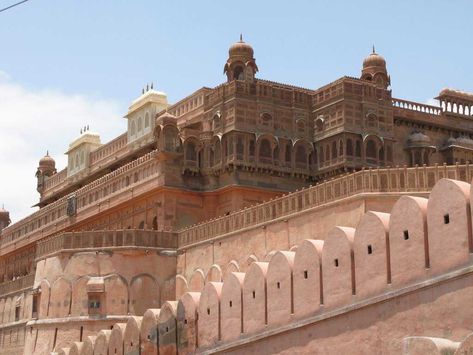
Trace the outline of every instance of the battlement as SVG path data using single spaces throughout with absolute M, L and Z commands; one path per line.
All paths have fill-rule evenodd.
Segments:
M 385 312 L 391 307 L 398 307 L 399 299 L 404 298 L 402 314 L 415 319 L 416 311 L 430 315 L 423 322 L 424 327 L 435 327 L 435 318 L 449 306 L 449 317 L 465 313 L 471 314 L 464 303 L 472 296 L 471 281 L 473 274 L 472 254 L 473 250 L 471 201 L 473 197 L 472 186 L 466 182 L 442 178 L 435 184 L 428 198 L 401 196 L 389 214 L 371 211 L 364 214 L 356 228 L 335 227 L 321 240 L 305 240 L 292 250 L 275 252 L 268 261 L 250 263 L 245 273 L 235 270 L 214 278 L 207 279 L 200 292 L 184 292 L 177 302 L 166 302 L 160 309 L 148 310 L 143 317 L 131 317 L 126 324 L 118 324 L 113 327 L 108 345 L 109 352 L 114 353 L 115 349 L 124 347 L 126 353 L 147 349 L 153 353 L 181 353 L 230 351 L 247 347 L 251 353 L 251 345 L 276 334 L 290 335 L 291 331 L 316 325 L 341 317 L 371 317 L 370 308 L 377 307 Z M 393 349 L 400 349 L 403 338 L 417 329 L 415 322 L 403 322 L 403 328 L 388 339 L 383 338 L 382 332 L 399 323 L 390 317 L 382 317 L 378 322 L 379 339 L 361 344 L 332 343 L 326 353 L 346 353 L 348 346 L 354 354 L 372 352 L 376 349 L 385 353 L 393 353 Z M 305 350 L 322 351 L 331 337 L 321 324 L 318 329 L 323 332 L 314 342 L 306 344 Z M 466 321 L 456 336 L 464 336 L 472 321 Z M 435 297 L 430 296 L 433 285 L 438 286 Z M 443 288 L 444 283 L 455 283 L 452 287 Z M 272 349 L 283 345 L 273 342 Z M 424 300 L 419 306 L 418 297 Z

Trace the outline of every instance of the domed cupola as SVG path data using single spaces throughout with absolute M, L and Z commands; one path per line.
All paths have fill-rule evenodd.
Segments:
M 42 191 L 44 184 L 46 180 L 57 172 L 55 166 L 55 160 L 49 155 L 48 151 L 44 157 L 40 159 L 36 173 L 37 183 L 37 191 L 40 192 Z
M 386 61 L 382 56 L 375 52 L 375 49 L 373 45 L 373 51 L 369 56 L 364 59 L 361 77 L 362 80 L 372 81 L 379 87 L 387 89 L 390 85 L 390 77 L 388 74 L 386 66 Z
M 239 80 L 246 80 L 250 81 L 254 80 L 255 73 L 259 71 L 254 57 L 254 51 L 252 47 L 248 43 L 244 42 L 240 34 L 240 40 L 234 44 L 229 48 L 229 57 L 224 67 L 224 72 L 227 76 L 228 81 Z
M 48 151 L 44 157 L 40 159 L 39 163 L 38 170 L 39 171 L 46 176 L 50 176 L 54 174 L 56 171 L 55 164 L 55 160 L 49 155 Z

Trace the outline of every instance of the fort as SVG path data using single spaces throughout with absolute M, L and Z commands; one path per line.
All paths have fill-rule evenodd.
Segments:
M 343 77 L 319 89 L 307 89 L 255 78 L 258 70 L 253 48 L 241 39 L 230 47 L 224 70 L 228 81 L 214 88 L 203 87 L 175 104 L 168 104 L 166 94 L 148 85 L 128 109 L 126 132 L 103 145 L 98 134 L 85 127 L 67 149 L 68 165 L 58 172 L 54 159 L 46 153 L 36 169 L 39 210 L 12 225 L 8 211 L 0 209 L 0 354 L 190 354 L 195 353 L 266 354 L 469 354 L 473 352 L 473 312 L 468 304 L 473 294 L 473 238 L 471 205 L 473 170 L 473 94 L 446 88 L 437 95 L 438 107 L 392 97 L 386 60 L 374 51 L 364 59 L 360 77 Z

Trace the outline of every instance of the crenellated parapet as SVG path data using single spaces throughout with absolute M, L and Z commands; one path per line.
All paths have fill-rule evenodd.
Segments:
M 423 312 L 443 312 L 447 305 L 453 315 L 464 313 L 466 304 L 461 303 L 470 296 L 469 283 L 473 273 L 471 212 L 472 186 L 465 182 L 441 178 L 433 188 L 429 198 L 403 196 L 395 204 L 390 213 L 368 212 L 362 217 L 356 228 L 335 227 L 321 240 L 305 240 L 292 250 L 274 252 L 267 262 L 251 262 L 246 272 L 229 272 L 224 276 L 206 278 L 199 292 L 184 292 L 178 302 L 167 302 L 160 309 L 149 309 L 141 322 L 131 319 L 123 326 L 115 325 L 112 332 L 121 332 L 115 336 L 123 342 L 112 347 L 128 346 L 126 342 L 139 342 L 141 349 L 149 349 L 150 353 L 171 354 L 180 353 L 233 351 L 275 335 L 285 336 L 302 327 L 318 327 L 320 334 L 312 350 L 323 349 L 325 338 L 330 339 L 330 331 L 324 336 L 324 325 L 341 317 L 349 322 L 350 318 L 371 317 L 372 308 L 382 307 L 386 313 L 392 307 L 398 307 L 400 299 L 411 300 L 401 304 L 404 309 L 396 311 L 406 316 L 408 312 L 420 312 L 419 307 L 427 307 Z M 378 343 L 376 349 L 401 349 L 401 340 L 416 328 L 415 323 L 402 323 L 405 328 L 393 333 L 394 337 Z M 457 348 L 459 343 L 425 341 L 419 348 Z M 431 295 L 433 286 L 439 289 L 447 282 L 458 282 L 448 292 Z M 364 353 L 375 350 L 362 343 L 351 345 L 352 353 Z M 343 353 L 344 344 L 331 344 L 329 353 Z M 421 325 L 435 332 L 440 331 L 425 320 Z M 405 340 L 404 349 L 413 348 L 417 341 Z M 390 317 L 377 320 L 380 330 L 384 321 L 389 328 Z M 472 322 L 465 319 L 460 328 L 471 328 Z M 424 300 L 422 306 L 418 305 L 417 297 Z M 450 294 L 458 303 L 452 304 Z

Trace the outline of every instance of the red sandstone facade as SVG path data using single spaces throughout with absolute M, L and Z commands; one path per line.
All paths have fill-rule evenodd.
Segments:
M 469 294 L 471 239 L 470 186 L 473 155 L 473 95 L 446 88 L 438 95 L 439 107 L 392 98 L 386 61 L 373 51 L 364 61 L 360 78 L 343 77 L 319 89 L 305 89 L 255 78 L 258 69 L 252 48 L 242 40 L 231 46 L 224 70 L 228 82 L 213 88 L 203 88 L 170 106 L 164 94 L 148 87 L 129 108 L 127 132 L 104 145 L 99 136 L 86 128 L 68 149 L 68 166 L 59 172 L 49 154 L 40 160 L 37 174 L 40 210 L 10 226 L 8 211 L 0 210 L 0 353 L 47 354 L 60 351 L 67 354 L 161 353 L 224 352 L 247 353 L 374 353 L 401 353 L 403 337 L 424 336 L 404 340 L 404 350 L 438 345 L 428 337 L 448 338 L 447 347 L 457 348 L 472 326 L 466 304 Z M 418 316 L 429 313 L 431 319 L 418 323 Z

